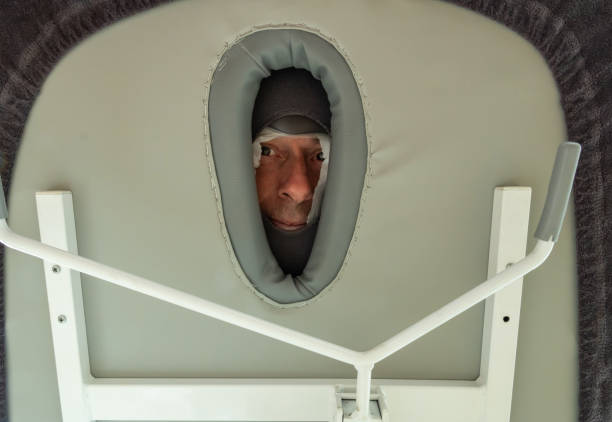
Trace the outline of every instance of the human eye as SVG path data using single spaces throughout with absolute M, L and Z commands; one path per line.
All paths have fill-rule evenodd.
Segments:
M 264 156 L 268 156 L 273 155 L 273 151 L 270 147 L 263 145 L 261 145 L 261 155 Z
M 316 159 L 322 162 L 323 160 L 324 162 L 325 158 L 323 151 L 321 151 L 316 154 Z

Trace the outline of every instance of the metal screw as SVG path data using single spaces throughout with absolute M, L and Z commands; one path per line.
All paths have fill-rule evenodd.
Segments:
M 63 314 L 58 316 L 58 320 L 60 323 L 64 323 L 67 319 L 65 315 L 64 316 Z
M 59 273 L 61 271 L 61 267 L 58 265 L 53 265 L 51 269 L 52 272 L 55 273 Z

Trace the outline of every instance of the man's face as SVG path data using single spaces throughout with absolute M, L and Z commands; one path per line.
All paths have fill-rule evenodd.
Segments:
M 311 208 L 314 190 L 317 185 L 323 160 L 322 151 L 318 139 L 309 137 L 278 137 L 266 142 L 261 143 L 262 150 L 260 164 L 256 171 L 256 182 L 259 204 L 262 211 L 276 227 L 286 231 L 292 231 L 302 229 L 306 224 L 308 215 Z

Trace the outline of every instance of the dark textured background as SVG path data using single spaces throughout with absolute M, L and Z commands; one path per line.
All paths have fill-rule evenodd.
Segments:
M 608 270 L 608 259 L 612 246 L 607 225 L 608 215 L 612 214 L 612 183 L 608 168 L 612 170 L 612 151 L 609 144 L 612 140 L 612 0 L 547 0 L 537 1 L 515 0 L 452 0 L 451 2 L 475 11 L 502 23 L 523 36 L 537 48 L 546 60 L 555 78 L 560 94 L 569 140 L 581 143 L 583 150 L 574 186 L 577 256 L 579 322 L 579 422 L 612 422 L 612 279 Z M 3 188 L 8 198 L 13 166 L 28 115 L 45 79 L 59 59 L 84 38 L 111 23 L 170 0 L 0 0 L 0 151 Z M 8 421 L 5 371 L 4 288 L 0 285 L 0 422 Z M 4 263 L 4 247 L 0 251 L 0 266 Z M 0 283 L 4 282 L 1 268 Z

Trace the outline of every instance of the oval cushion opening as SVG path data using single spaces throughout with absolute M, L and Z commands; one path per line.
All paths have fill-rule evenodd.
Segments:
M 233 250 L 240 266 L 256 292 L 272 303 L 283 305 L 306 303 L 331 285 L 344 263 L 356 226 L 367 167 L 368 149 L 363 107 L 359 89 L 348 63 L 333 45 L 318 35 L 299 29 L 265 29 L 246 36 L 227 49 L 221 58 L 213 74 L 208 97 L 208 122 L 213 164 L 216 174 L 225 224 Z M 298 276 L 286 275 L 279 266 L 266 239 L 257 197 L 252 159 L 251 121 L 254 103 L 262 79 L 268 77 L 272 71 L 291 67 L 307 70 L 321 82 L 328 96 L 332 117 L 330 162 L 325 196 L 323 200 L 317 232 L 309 259 L 302 273 Z

